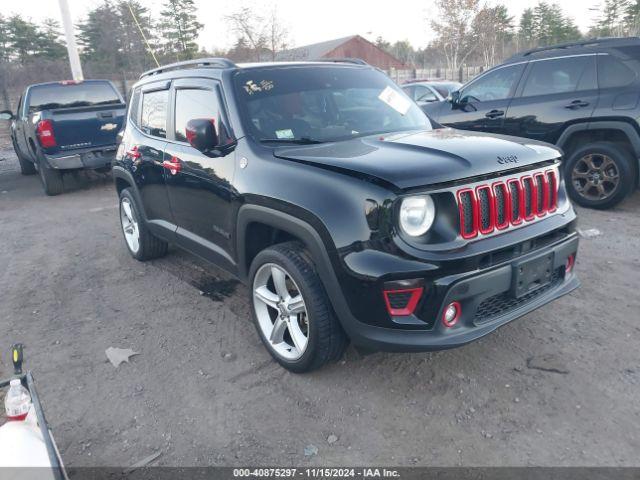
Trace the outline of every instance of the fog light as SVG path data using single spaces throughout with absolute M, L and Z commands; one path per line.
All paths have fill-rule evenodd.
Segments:
M 446 327 L 450 328 L 456 324 L 461 314 L 461 306 L 459 302 L 452 302 L 444 310 L 442 318 L 442 322 Z
M 568 257 L 565 264 L 565 274 L 569 274 L 572 270 L 574 266 L 575 262 L 575 258 L 574 254 L 572 254 L 568 256 Z

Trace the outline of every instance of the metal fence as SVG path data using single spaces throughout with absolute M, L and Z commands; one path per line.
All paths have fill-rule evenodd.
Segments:
M 478 75 L 484 71 L 484 67 L 480 66 L 463 66 L 456 70 L 445 68 L 413 69 L 401 70 L 391 69 L 388 74 L 396 83 L 401 84 L 407 81 L 414 80 L 443 80 L 456 81 L 465 83 Z

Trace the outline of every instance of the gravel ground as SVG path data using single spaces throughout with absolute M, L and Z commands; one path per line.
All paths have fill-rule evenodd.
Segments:
M 25 343 L 26 364 L 33 370 L 45 410 L 67 466 L 127 466 L 160 451 L 156 465 L 186 466 L 221 465 L 453 465 L 640 466 L 639 406 L 640 362 L 638 355 L 640 296 L 640 193 L 608 213 L 580 209 L 581 229 L 598 228 L 602 235 L 583 239 L 576 268 L 584 284 L 579 290 L 464 348 L 442 352 L 419 354 L 378 354 L 362 357 L 350 348 L 342 361 L 303 377 L 288 373 L 271 360 L 249 320 L 246 289 L 215 269 L 177 250 L 163 259 L 143 264 L 128 256 L 119 230 L 116 195 L 108 177 L 75 178 L 69 193 L 51 199 L 43 194 L 37 176 L 20 176 L 11 145 L 0 139 L 0 321 L 1 377 L 10 373 L 8 346 L 17 340 Z M 106 360 L 106 347 L 131 348 L 140 354 L 116 369 Z

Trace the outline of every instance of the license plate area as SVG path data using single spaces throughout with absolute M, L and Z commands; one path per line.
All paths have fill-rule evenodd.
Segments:
M 523 261 L 519 262 L 513 265 L 512 286 L 512 293 L 515 298 L 519 298 L 535 291 L 547 285 L 552 281 L 554 254 L 551 252 Z

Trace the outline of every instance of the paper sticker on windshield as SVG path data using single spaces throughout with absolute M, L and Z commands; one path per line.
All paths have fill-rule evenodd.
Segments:
M 294 139 L 295 137 L 292 130 L 290 129 L 284 129 L 282 130 L 276 130 L 275 132 L 277 140 L 278 139 Z
M 256 93 L 264 91 L 268 91 L 274 88 L 274 84 L 273 81 L 267 80 L 263 80 L 256 84 L 253 80 L 248 80 L 243 87 L 248 94 L 252 95 Z
M 411 101 L 406 97 L 401 94 L 389 86 L 387 86 L 381 93 L 378 98 L 392 108 L 397 111 L 402 115 L 406 114 L 411 106 Z

